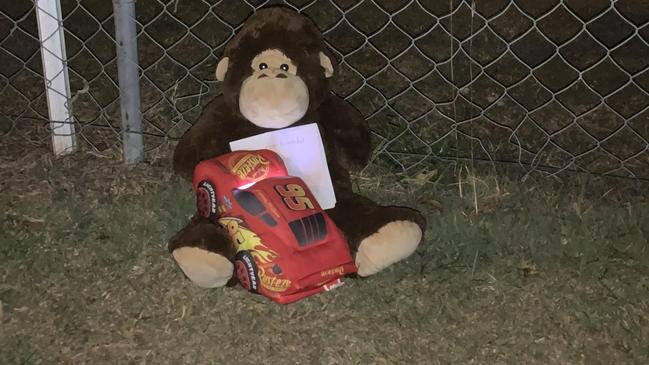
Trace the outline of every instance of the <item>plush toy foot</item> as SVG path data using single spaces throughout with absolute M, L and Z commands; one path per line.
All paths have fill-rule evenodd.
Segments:
M 355 261 L 358 271 L 358 275 L 362 277 L 368 276 L 376 273 L 392 264 L 397 262 L 409 256 L 414 252 L 421 240 L 422 236 L 422 231 L 419 225 L 410 221 L 393 221 L 381 227 L 377 232 L 362 240 L 357 251 Z
M 222 287 L 230 280 L 233 274 L 233 264 L 224 256 L 195 247 L 181 247 L 173 251 L 172 255 L 186 276 L 195 284 L 200 287 L 209 288 Z

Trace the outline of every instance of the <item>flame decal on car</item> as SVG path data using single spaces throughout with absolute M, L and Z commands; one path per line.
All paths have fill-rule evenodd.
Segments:
M 259 236 L 245 226 L 242 219 L 234 217 L 222 217 L 217 221 L 225 228 L 229 235 L 238 252 L 242 251 L 246 251 L 250 253 L 254 259 L 257 265 L 260 282 L 262 286 L 270 291 L 277 292 L 282 292 L 288 289 L 291 285 L 291 281 L 287 279 L 281 273 L 276 275 L 273 271 L 276 259 L 279 255 L 264 244 Z

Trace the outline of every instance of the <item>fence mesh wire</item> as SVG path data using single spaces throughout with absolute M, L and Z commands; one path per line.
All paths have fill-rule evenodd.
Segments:
M 220 90 L 213 71 L 222 49 L 249 14 L 262 6 L 282 2 L 313 18 L 341 65 L 334 91 L 355 105 L 366 117 L 372 129 L 376 149 L 374 163 L 385 164 L 398 171 L 416 169 L 431 161 L 467 159 L 519 164 L 527 170 L 542 168 L 557 172 L 565 169 L 649 179 L 649 9 L 642 0 L 445 0 L 441 1 L 407 0 L 360 1 L 342 0 L 291 1 L 137 0 L 136 5 L 143 119 L 146 146 L 149 151 L 181 136 L 199 114 L 203 105 Z M 73 100 L 72 105 L 78 137 L 99 153 L 120 146 L 119 107 L 112 2 L 101 0 L 61 0 Z M 34 5 L 26 0 L 0 3 L 0 114 L 4 120 L 0 127 L 6 132 L 25 126 L 31 128 L 47 118 Z

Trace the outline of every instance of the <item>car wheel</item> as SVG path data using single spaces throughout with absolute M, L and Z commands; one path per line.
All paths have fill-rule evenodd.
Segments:
M 257 268 L 255 261 L 249 251 L 240 251 L 235 258 L 235 268 L 237 277 L 242 286 L 247 290 L 254 293 L 258 293 L 259 284 L 259 280 Z
M 200 215 L 204 217 L 209 219 L 211 222 L 215 222 L 217 215 L 217 206 L 216 187 L 207 180 L 202 180 L 198 185 L 196 199 L 196 203 L 197 209 Z

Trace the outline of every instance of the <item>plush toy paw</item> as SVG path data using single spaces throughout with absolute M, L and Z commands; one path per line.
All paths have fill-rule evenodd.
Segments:
M 233 264 L 224 256 L 195 247 L 181 247 L 173 251 L 172 255 L 186 276 L 195 284 L 200 287 L 209 288 L 222 287 L 230 280 L 233 274 Z
M 421 240 L 422 236 L 422 231 L 419 225 L 410 221 L 393 221 L 383 226 L 375 233 L 364 239 L 360 244 L 356 255 L 355 262 L 358 269 L 358 275 L 362 277 L 368 276 L 376 273 L 392 264 L 397 262 L 409 256 L 414 252 Z

